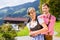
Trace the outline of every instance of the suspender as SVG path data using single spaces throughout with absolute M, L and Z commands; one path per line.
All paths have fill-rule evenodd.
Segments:
M 47 26 L 48 27 L 50 23 L 51 18 L 51 14 L 50 13 L 49 20 Z M 48 30 L 49 30 L 49 29 L 48 28 Z M 49 32 L 48 33 L 49 35 Z
M 49 19 L 49 21 L 47 25 L 48 26 L 50 24 L 51 16 L 50 14 Z

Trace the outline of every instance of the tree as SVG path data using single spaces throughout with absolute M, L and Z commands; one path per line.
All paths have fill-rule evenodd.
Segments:
M 60 0 L 51 0 L 53 1 L 49 1 L 50 8 L 50 12 L 55 16 L 57 17 L 55 18 L 59 18 L 60 16 Z

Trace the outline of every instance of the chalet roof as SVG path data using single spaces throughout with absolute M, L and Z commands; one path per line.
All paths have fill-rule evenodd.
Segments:
M 22 17 L 13 17 L 15 18 L 11 17 L 7 17 L 3 18 L 3 20 L 8 21 L 28 21 L 28 18 Z

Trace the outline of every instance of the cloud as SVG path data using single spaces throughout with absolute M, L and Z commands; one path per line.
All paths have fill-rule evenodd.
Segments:
M 9 6 L 13 6 L 20 5 L 25 3 L 37 1 L 35 0 L 0 0 L 0 8 L 6 7 Z

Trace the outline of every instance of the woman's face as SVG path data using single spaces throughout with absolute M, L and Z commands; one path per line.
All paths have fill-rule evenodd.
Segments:
M 30 15 L 31 19 L 35 20 L 36 16 L 36 14 L 35 10 L 32 9 L 29 13 L 30 13 Z
M 44 13 L 48 13 L 49 11 L 49 7 L 48 9 L 47 5 L 43 6 L 42 7 L 42 12 Z

